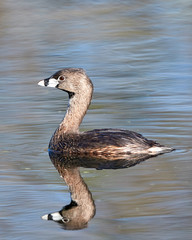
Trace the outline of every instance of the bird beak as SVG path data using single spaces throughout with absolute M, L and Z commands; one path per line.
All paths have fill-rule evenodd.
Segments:
M 47 214 L 41 217 L 43 218 L 41 219 L 46 220 L 61 221 L 62 221 L 63 217 L 61 216 L 59 212 L 56 212 L 54 213 Z
M 44 80 L 40 80 L 42 81 L 38 82 L 38 85 L 41 86 L 45 86 L 45 84 Z
M 58 80 L 57 80 L 53 78 L 50 78 L 42 80 L 38 83 L 38 85 L 43 86 L 56 88 L 59 84 Z

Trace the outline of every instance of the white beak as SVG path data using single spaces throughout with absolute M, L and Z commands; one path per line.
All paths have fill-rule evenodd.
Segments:
M 38 84 L 38 85 L 43 86 L 51 87 L 55 88 L 59 83 L 58 80 L 54 79 L 55 78 L 50 78 L 45 86 L 45 80 L 41 80 Z
M 43 220 L 49 220 L 48 217 L 48 215 L 51 215 L 52 219 L 50 220 L 57 221 L 61 221 L 63 219 L 59 212 L 54 212 L 56 213 L 47 214 L 43 216 L 42 217 Z
M 48 214 L 45 215 L 41 217 L 43 220 L 48 220 Z
M 45 86 L 44 81 L 45 80 L 40 80 L 42 81 L 38 82 L 38 85 L 43 86 Z

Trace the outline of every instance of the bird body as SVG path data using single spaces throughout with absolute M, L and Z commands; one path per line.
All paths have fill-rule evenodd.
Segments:
M 79 127 L 92 99 L 93 85 L 91 81 L 82 68 L 66 68 L 57 72 L 48 78 L 39 82 L 40 86 L 54 87 L 62 90 L 68 93 L 69 97 L 69 105 L 63 120 L 51 138 L 49 145 L 49 150 L 64 153 L 70 155 L 85 155 L 103 157 L 110 156 L 112 159 L 116 156 L 121 156 L 144 155 L 149 157 L 172 151 L 173 149 L 160 144 L 152 140 L 148 140 L 140 134 L 132 131 L 119 129 L 99 129 L 83 132 L 79 132 Z

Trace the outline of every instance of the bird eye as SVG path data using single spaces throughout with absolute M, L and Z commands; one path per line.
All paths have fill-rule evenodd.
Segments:
M 62 76 L 58 76 L 60 77 L 57 79 L 62 81 L 66 78 L 65 77 L 61 75 Z
M 71 220 L 65 217 L 63 217 L 62 220 L 63 223 L 67 223 Z

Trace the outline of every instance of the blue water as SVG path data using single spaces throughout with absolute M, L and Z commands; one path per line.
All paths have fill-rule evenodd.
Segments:
M 6 0 L 0 3 L 0 112 L 1 116 L 0 161 L 1 166 L 0 185 L 0 238 L 13 240 L 22 239 L 51 239 L 55 238 L 86 239 L 140 239 L 144 240 L 191 239 L 192 229 L 191 179 L 192 113 L 192 44 L 192 6 L 191 1 L 102 1 L 50 1 L 46 0 L 26 1 Z M 147 137 L 177 149 L 177 151 L 153 158 L 129 169 L 109 170 L 98 171 L 94 169 L 81 168 L 81 173 L 93 196 L 96 207 L 96 215 L 89 223 L 88 228 L 78 231 L 65 231 L 55 223 L 41 220 L 41 216 L 59 209 L 70 202 L 68 189 L 49 159 L 47 152 L 47 145 L 52 134 L 62 118 L 67 105 L 67 95 L 62 92 L 37 86 L 38 81 L 49 76 L 62 67 L 83 67 L 94 83 L 94 92 L 92 104 L 81 126 L 81 130 L 90 130 L 96 128 L 116 127 L 137 131 Z

